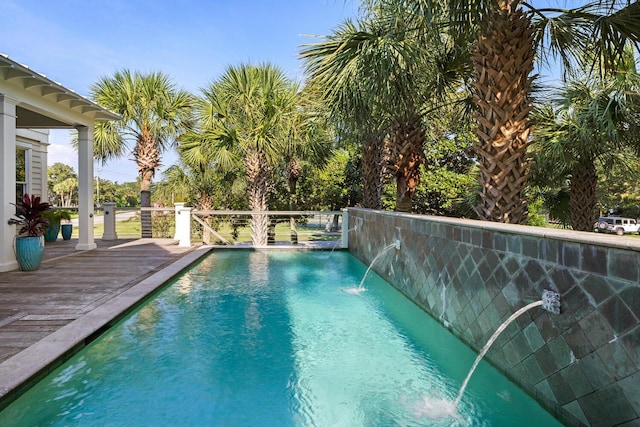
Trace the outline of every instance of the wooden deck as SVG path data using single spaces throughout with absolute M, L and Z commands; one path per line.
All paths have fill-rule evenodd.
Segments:
M 39 270 L 32 272 L 15 271 L 0 273 L 0 363 L 67 324 L 92 310 L 106 301 L 163 268 L 191 250 L 190 248 L 180 248 L 173 240 L 153 239 L 97 241 L 98 249 L 90 251 L 75 251 L 75 241 L 59 241 L 46 244 L 45 257 Z
M 42 353 L 42 349 L 36 351 L 34 347 L 43 346 L 44 341 L 57 342 L 57 348 L 62 340 L 54 337 L 61 330 L 97 311 L 102 311 L 100 322 L 109 322 L 109 316 L 117 316 L 133 299 L 119 303 L 116 310 L 97 310 L 109 305 L 136 286 L 153 276 L 158 276 L 156 287 L 180 270 L 175 270 L 166 275 L 158 272 L 171 270 L 170 266 L 181 264 L 183 269 L 195 254 L 185 257 L 188 253 L 205 251 L 179 247 L 175 241 L 168 239 L 144 239 L 128 240 L 121 239 L 113 241 L 96 240 L 98 248 L 90 251 L 75 251 L 76 240 L 46 243 L 44 260 L 39 270 L 32 272 L 13 271 L 0 273 L 0 399 L 23 381 L 37 369 L 29 355 L 29 349 L 34 349 L 31 353 Z M 41 355 L 35 365 L 45 366 L 57 355 Z M 63 354 L 72 349 L 56 348 L 55 353 Z M 12 372 L 23 372 L 12 380 L 7 378 Z M 75 345 L 88 337 L 79 336 Z M 74 334 L 78 336 L 79 328 L 75 328 Z

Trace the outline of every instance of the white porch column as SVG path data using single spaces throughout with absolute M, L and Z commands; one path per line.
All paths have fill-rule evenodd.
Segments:
M 0 93 L 0 201 L 1 205 L 0 210 L 0 271 L 7 271 L 17 269 L 18 267 L 13 248 L 16 226 L 7 224 L 9 220 L 15 213 L 15 207 L 9 203 L 15 203 L 16 195 L 16 101 Z
M 191 208 L 184 206 L 184 203 L 174 203 L 175 209 L 175 232 L 174 239 L 179 241 L 179 247 L 191 247 Z
M 76 246 L 76 250 L 88 250 L 97 248 L 94 239 L 94 216 L 93 171 L 93 127 L 78 126 L 78 180 L 79 220 L 79 238 Z

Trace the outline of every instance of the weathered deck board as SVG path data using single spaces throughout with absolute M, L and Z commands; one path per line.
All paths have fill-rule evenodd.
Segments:
M 38 271 L 32 272 L 15 271 L 0 273 L 0 363 L 97 307 L 175 261 L 192 249 L 179 247 L 174 241 L 165 239 L 139 239 L 135 240 L 97 241 L 98 248 L 91 251 L 75 251 L 75 241 L 59 241 L 46 244 L 43 263 Z

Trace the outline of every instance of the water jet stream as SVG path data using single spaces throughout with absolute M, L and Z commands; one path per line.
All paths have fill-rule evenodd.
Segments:
M 364 283 L 366 279 L 368 274 L 374 265 L 375 263 L 384 253 L 393 248 L 399 248 L 399 244 L 397 241 L 383 248 L 373 260 L 366 271 L 358 287 L 359 290 L 364 290 Z
M 531 309 L 543 305 L 543 299 L 529 304 L 523 307 L 511 315 L 493 334 L 475 360 L 469 372 L 462 385 L 454 402 L 454 409 L 458 406 L 471 377 L 480 361 L 488 351 L 491 346 L 502 332 L 519 316 Z

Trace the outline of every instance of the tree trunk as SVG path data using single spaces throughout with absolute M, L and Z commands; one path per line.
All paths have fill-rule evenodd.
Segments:
M 534 37 L 529 17 L 520 10 L 509 9 L 491 13 L 486 20 L 490 23 L 485 33 L 480 35 L 472 55 L 475 72 L 474 101 L 478 109 L 475 116 L 478 126 L 476 131 L 479 141 L 476 151 L 479 158 L 481 193 L 481 203 L 475 210 L 482 219 L 506 223 L 527 223 L 527 205 L 524 193 L 529 175 L 529 162 L 527 155 L 530 127 L 528 116 L 532 108 L 531 87 L 533 81 Z
M 383 139 L 380 135 L 370 135 L 363 145 L 362 158 L 362 176 L 363 192 L 362 190 L 363 199 L 362 203 L 365 208 L 375 209 L 379 210 L 383 208 L 382 201 L 382 194 L 384 182 L 385 146 Z
M 141 238 L 152 238 L 152 212 L 143 210 L 141 213 Z M 151 207 L 151 192 L 147 190 L 141 190 L 141 207 Z
M 134 157 L 138 166 L 138 171 L 141 178 L 141 207 L 151 207 L 151 199 L 150 195 L 151 185 L 151 181 L 156 169 L 160 164 L 160 151 L 157 143 L 152 136 L 143 130 L 143 132 L 139 137 L 136 146 L 133 151 Z M 148 211 L 141 211 L 141 234 L 143 238 L 152 238 L 152 212 Z
M 413 196 L 420 182 L 420 166 L 424 161 L 424 145 L 425 137 L 420 118 L 417 114 L 413 114 L 404 120 L 396 122 L 392 129 L 390 145 L 390 158 L 393 162 L 392 170 L 396 180 L 397 195 L 396 200 L 396 211 L 401 212 L 411 212 Z
M 250 210 L 255 211 L 268 211 L 268 180 L 269 168 L 265 154 L 262 152 L 251 150 L 246 155 L 246 163 L 248 187 L 249 203 Z M 251 217 L 251 233 L 253 245 L 259 247 L 263 247 L 267 245 L 268 237 L 268 216 L 265 214 L 253 214 Z
M 594 162 L 590 159 L 581 159 L 573 168 L 570 180 L 570 216 L 573 230 L 582 231 L 593 231 L 593 226 L 598 217 L 596 195 L 596 190 L 598 178 Z
M 288 180 L 289 186 L 289 209 L 292 211 L 296 210 L 297 206 L 297 184 L 302 172 L 302 166 L 298 158 L 292 158 L 287 165 Z M 290 216 L 290 241 L 292 245 L 298 245 L 298 235 L 295 216 Z
M 213 200 L 209 194 L 202 194 L 199 198 L 198 205 L 198 209 L 204 211 L 208 211 L 213 210 Z M 211 232 L 207 228 L 203 227 L 203 231 L 202 238 L 203 243 L 208 245 L 211 244 Z M 210 215 L 205 215 L 201 218 L 207 225 L 211 227 L 212 219 Z

